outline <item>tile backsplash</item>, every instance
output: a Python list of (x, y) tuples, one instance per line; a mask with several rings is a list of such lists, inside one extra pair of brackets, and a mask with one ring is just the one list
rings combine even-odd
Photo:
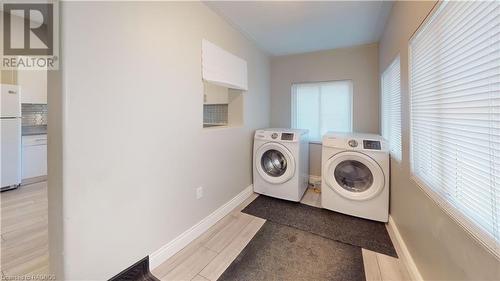
[(24, 104), (23, 102), (22, 107), (22, 126), (40, 126), (47, 125), (47, 113), (48, 111), (47, 104)]
[(209, 125), (227, 125), (228, 123), (228, 105), (226, 104), (205, 104), (203, 107), (203, 119), (204, 124)]

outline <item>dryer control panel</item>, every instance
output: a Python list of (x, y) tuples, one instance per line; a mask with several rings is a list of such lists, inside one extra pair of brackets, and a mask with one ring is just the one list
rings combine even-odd
[(372, 134), (346, 133), (327, 133), (322, 140), (322, 147), (330, 147), (342, 149), (355, 151), (368, 150), (373, 151), (388, 152), (389, 148), (388, 144), (381, 136)]

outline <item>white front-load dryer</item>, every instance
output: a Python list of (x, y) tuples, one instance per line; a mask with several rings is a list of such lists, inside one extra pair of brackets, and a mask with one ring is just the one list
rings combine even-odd
[(323, 208), (358, 217), (384, 222), (388, 222), (389, 198), (389, 157), (388, 144), (381, 136), (369, 134), (339, 133), (327, 133), (322, 139), (322, 190), (321, 199)]
[(300, 201), (308, 185), (309, 174), (308, 163), (308, 147), (307, 130), (287, 129), (263, 129), (256, 131), (254, 139), (253, 172), (254, 184), (253, 182), (254, 192), (269, 196), (297, 202)]

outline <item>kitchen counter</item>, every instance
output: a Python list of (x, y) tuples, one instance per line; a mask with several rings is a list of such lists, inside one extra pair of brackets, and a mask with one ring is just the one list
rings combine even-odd
[(47, 125), (38, 125), (36, 126), (22, 126), (22, 136), (39, 135), (46, 135), (47, 133)]

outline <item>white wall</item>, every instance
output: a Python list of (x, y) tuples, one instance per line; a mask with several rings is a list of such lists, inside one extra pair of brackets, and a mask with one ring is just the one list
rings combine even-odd
[(411, 36), (434, 6), (435, 2), (429, 1), (399, 1), (394, 4), (379, 46), (380, 60), (380, 75), (399, 53), (401, 64), (402, 125), (402, 135), (403, 159), (401, 163), (391, 161), (391, 215), (396, 223), (402, 236), (422, 275), (425, 280), (500, 280), (500, 262), (490, 254), (461, 227), (454, 221), (411, 180), (409, 162), (410, 134), (408, 78), (408, 42)]
[[(354, 132), (379, 133), (379, 90), (378, 67), (378, 44), (370, 44), (353, 47), (293, 55), (274, 57), (271, 61), (271, 126), (276, 127), (291, 127), (291, 83), (340, 80), (353, 80), (353, 128)], [(310, 144), (310, 174), (321, 176), (321, 145)]]
[[(252, 183), (252, 154), (253, 132), (256, 128), (269, 126), (269, 61), (267, 56), (202, 3), (158, 2), (63, 2), (62, 7), (62, 108), (63, 118), (62, 124), (63, 160), (62, 174), (51, 182), (57, 183), (62, 177), (63, 215), (62, 243), (50, 247), (62, 248), (64, 255), (63, 280), (106, 280), (159, 248), (192, 226), (236, 195)], [(249, 89), (245, 94), (244, 115), (246, 124), (240, 128), (202, 130), (203, 91), (201, 76), (201, 41), (203, 37), (248, 61)], [(205, 187), (204, 196), (200, 201), (195, 199), (195, 189), (198, 185)], [(57, 226), (51, 225), (51, 232), (58, 233)], [(52, 163), (55, 170), (58, 163)]]

